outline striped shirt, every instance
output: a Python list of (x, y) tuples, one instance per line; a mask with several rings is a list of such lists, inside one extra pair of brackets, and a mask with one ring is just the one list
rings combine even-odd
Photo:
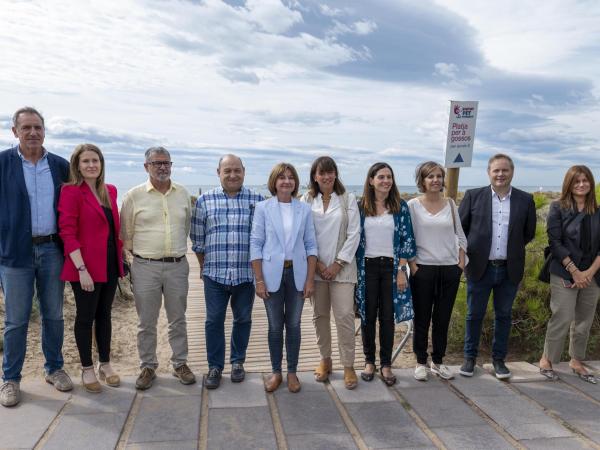
[(191, 232), (192, 248), (195, 253), (204, 254), (204, 261), (203, 274), (216, 282), (230, 286), (253, 281), (249, 251), (250, 235), (255, 204), (265, 199), (262, 195), (243, 187), (235, 197), (229, 197), (223, 190), (221, 186), (205, 193), (198, 198), (192, 215)]

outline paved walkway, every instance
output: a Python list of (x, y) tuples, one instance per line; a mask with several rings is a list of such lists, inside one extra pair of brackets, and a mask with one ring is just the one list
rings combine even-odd
[[(284, 383), (275, 394), (266, 394), (262, 385), (262, 373), (250, 373), (244, 383), (233, 384), (226, 377), (218, 390), (208, 391), (199, 384), (184, 387), (173, 377), (159, 377), (152, 388), (145, 392), (135, 392), (133, 378), (126, 379), (120, 388), (105, 388), (102, 394), (87, 394), (78, 385), (72, 393), (61, 394), (42, 381), (22, 383), (23, 402), (15, 408), (0, 408), (0, 448), (89, 449), (325, 449), (386, 448), (508, 449), (512, 448), (559, 449), (600, 448), (600, 385), (590, 385), (573, 376), (564, 363), (558, 367), (561, 382), (542, 381), (535, 367), (525, 363), (512, 364), (515, 377), (512, 383), (500, 382), (479, 367), (472, 379), (458, 377), (449, 383), (432, 377), (427, 383), (414, 381), (411, 369), (396, 370), (398, 384), (390, 389), (377, 379), (370, 383), (361, 382), (355, 391), (344, 389), (341, 372), (334, 372), (330, 383), (316, 383), (309, 372), (301, 372), (302, 390), (297, 394), (288, 393)], [(600, 372), (600, 361), (589, 365)]]

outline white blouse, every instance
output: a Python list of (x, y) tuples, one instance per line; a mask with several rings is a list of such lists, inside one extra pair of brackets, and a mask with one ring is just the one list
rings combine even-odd
[(369, 258), (378, 257), (388, 257), (393, 258), (394, 219), (392, 214), (386, 213), (379, 216), (366, 216), (364, 224), (364, 228), (366, 244), (365, 249), (365, 257)]
[(293, 236), (293, 211), (291, 202), (287, 203), (279, 202), (279, 206), (282, 222), (285, 240), (285, 260), (293, 260), (292, 234)]
[[(463, 248), (466, 254), (467, 241), (463, 231), (456, 206), (452, 208), (449, 202), (436, 214), (432, 214), (426, 209), (418, 198), (414, 198), (408, 201), (408, 206), (410, 211), (417, 251), (416, 263), (427, 265), (456, 265), (459, 261), (459, 248)], [(452, 217), (453, 209), (456, 223), (456, 235), (454, 231), (454, 223)]]
[[(317, 240), (318, 250), (318, 259), (329, 267), (337, 257), (347, 263), (353, 262), (360, 239), (360, 216), (356, 199), (354, 194), (348, 193), (347, 199), (348, 205), (348, 224), (346, 236), (346, 240), (340, 251), (336, 254), (338, 240), (342, 218), (342, 200), (336, 193), (332, 193), (328, 208), (324, 211), (322, 196), (320, 192), (313, 200), (311, 206)], [(321, 280), (320, 276), (316, 275), (315, 280)]]

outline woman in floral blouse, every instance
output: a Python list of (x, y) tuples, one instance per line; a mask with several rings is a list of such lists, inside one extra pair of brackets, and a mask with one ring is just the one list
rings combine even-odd
[(376, 321), (379, 316), (380, 370), (381, 378), (389, 387), (397, 381), (391, 370), (391, 359), (393, 347), (395, 322), (400, 322), (412, 319), (413, 311), (407, 273), (407, 260), (416, 256), (416, 250), (409, 210), (406, 203), (401, 199), (396, 185), (392, 168), (386, 162), (373, 164), (368, 172), (360, 205), (362, 231), (359, 247), (357, 252), (358, 282), (356, 292), (358, 311), (362, 320), (362, 338), (365, 357), (365, 368), (360, 377), (366, 381), (371, 381), (376, 370), (375, 361), (375, 347)]

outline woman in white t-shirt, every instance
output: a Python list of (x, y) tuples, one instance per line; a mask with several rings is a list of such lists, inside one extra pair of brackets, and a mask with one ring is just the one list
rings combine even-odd
[(330, 313), (332, 309), (336, 324), (340, 359), (344, 369), (344, 384), (347, 389), (354, 389), (357, 385), (357, 378), (353, 367), (355, 358), (354, 297), (354, 290), (357, 279), (355, 255), (360, 237), (360, 219), (357, 202), (354, 195), (347, 192), (339, 178), (337, 166), (334, 160), (327, 156), (321, 156), (314, 161), (311, 168), (309, 191), (302, 197), (302, 201), (310, 204), (315, 228), (318, 247), (318, 258), (316, 272), (314, 293), (312, 298), (313, 310), (313, 323), (315, 328), (321, 359), (319, 366), (314, 371), (316, 381), (325, 382), (332, 370)]
[(419, 165), (416, 170), (415, 177), (416, 184), (422, 195), (408, 201), (417, 249), (417, 257), (409, 262), (411, 273), (410, 282), (413, 296), (414, 318), (413, 349), (417, 358), (417, 364), (414, 375), (417, 380), (424, 381), (428, 379), (427, 363), (428, 336), (430, 324), (432, 324), (432, 360), (429, 367), (431, 372), (445, 379), (453, 378), (452, 372), (443, 364), (447, 343), (448, 328), (462, 272), (464, 268), (467, 242), (454, 201), (443, 197), (445, 169), (436, 162), (429, 161)]

